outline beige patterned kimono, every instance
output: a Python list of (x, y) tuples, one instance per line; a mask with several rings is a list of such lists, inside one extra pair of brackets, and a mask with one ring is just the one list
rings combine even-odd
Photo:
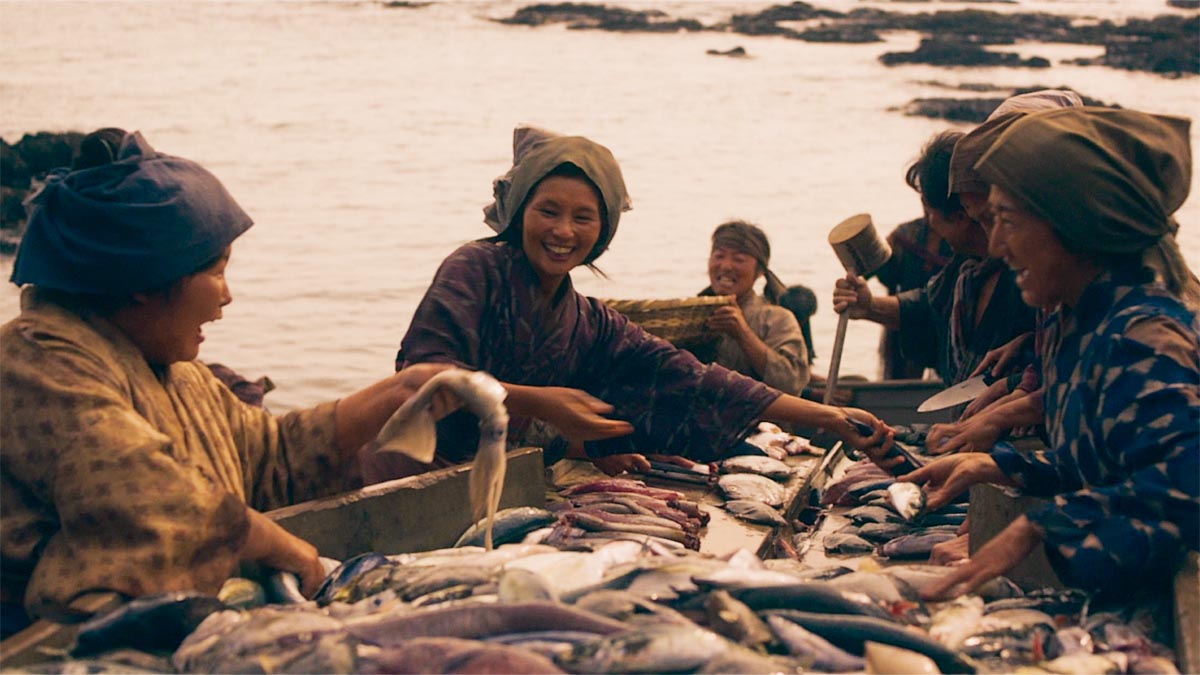
[(758, 374), (736, 339), (727, 335), (721, 335), (718, 342), (715, 362), (737, 372), (758, 379), (769, 386), (797, 397), (810, 380), (808, 352), (800, 326), (792, 312), (782, 307), (770, 304), (758, 295), (754, 295), (750, 300), (740, 305), (747, 323), (751, 329), (768, 347), (767, 362), (764, 372)]
[(25, 287), (21, 314), (0, 329), (0, 543), (3, 601), (23, 603), (34, 616), (51, 616), (81, 593), (107, 589), (131, 596), (184, 588), (214, 593), (234, 569), (249, 526), (243, 503), (262, 511), (338, 492), (347, 486), (331, 476), (341, 476), (334, 436), (334, 402), (277, 417), (239, 401), (204, 365), (194, 362), (176, 363), (159, 372), (151, 368), (136, 347), (108, 321), (83, 311), (71, 311), (48, 293)]

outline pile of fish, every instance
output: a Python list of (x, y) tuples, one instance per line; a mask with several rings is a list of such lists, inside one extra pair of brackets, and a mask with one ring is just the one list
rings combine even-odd
[[(930, 565), (881, 565), (868, 557), (855, 569), (843, 565), (809, 568), (794, 560), (763, 561), (744, 549), (723, 559), (658, 542), (645, 534), (620, 533), (604, 541), (588, 540), (579, 548), (528, 542), (499, 544), (493, 550), (472, 546), (394, 555), (367, 553), (345, 561), (331, 572), (313, 599), (287, 604), (248, 603), (232, 610), (233, 598), (265, 597), (244, 592), (248, 579), (231, 580), (218, 599), (183, 593), (144, 598), (80, 627), (73, 659), (27, 668), (25, 672), (365, 673), (667, 673), (936, 672), (1176, 672), (1170, 651), (1149, 637), (1154, 633), (1127, 615), (1090, 611), (1087, 595), (1070, 591), (1025, 594), (1000, 580), (959, 601), (926, 607), (918, 591), (946, 571)], [(530, 539), (549, 540), (542, 527)]]
[(823, 543), (827, 554), (860, 555), (875, 553), (885, 558), (911, 560), (928, 559), (933, 546), (956, 538), (966, 519), (967, 507), (966, 503), (952, 503), (934, 512), (926, 511), (924, 491), (915, 484), (899, 482), (890, 474), (867, 460), (861, 460), (849, 466), (840, 479), (827, 486), (821, 496), (822, 505), (852, 507), (842, 513), (851, 523), (824, 536)]
[(534, 540), (566, 548), (584, 547), (633, 534), (668, 548), (683, 546), (693, 550), (700, 549), (700, 530), (710, 518), (697, 502), (686, 499), (683, 493), (673, 490), (650, 487), (640, 481), (628, 479), (607, 479), (577, 485), (561, 492), (563, 499), (549, 506), (558, 517), (549, 531), (533, 535)]
[(755, 432), (746, 438), (746, 442), (760, 449), (768, 456), (777, 460), (783, 460), (788, 456), (806, 453), (821, 455), (821, 449), (811, 444), (809, 440), (786, 432), (776, 425), (769, 422), (759, 422)]
[[(22, 672), (337, 673), (749, 673), (876, 672), (1177, 673), (1174, 656), (1147, 612), (1135, 607), (1109, 613), (1078, 590), (1026, 592), (1000, 577), (954, 602), (925, 604), (919, 592), (948, 572), (944, 566), (895, 561), (909, 555), (903, 538), (938, 528), (957, 528), (966, 513), (961, 504), (928, 514), (920, 487), (900, 482), (862, 461), (822, 492), (826, 507), (850, 507), (852, 527), (826, 538), (855, 537), (867, 544), (860, 556), (814, 567), (797, 558), (764, 560), (743, 549), (721, 558), (696, 551), (708, 513), (681, 493), (622, 478), (591, 481), (562, 490), (547, 508), (522, 507), (503, 510), (470, 526), (452, 548), (401, 554), (366, 553), (329, 566), (329, 574), (312, 599), (302, 598), (289, 575), (274, 575), (263, 586), (243, 577), (229, 580), (217, 598), (182, 592), (141, 598), (81, 626), (70, 658), (25, 668)], [(793, 474), (756, 458), (731, 458), (717, 467), (717, 488), (733, 503), (748, 500), (769, 509)]]

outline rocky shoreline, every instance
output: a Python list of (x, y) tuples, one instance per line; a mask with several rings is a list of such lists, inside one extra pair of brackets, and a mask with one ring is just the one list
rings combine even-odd
[[(862, 8), (843, 13), (800, 2), (771, 6), (752, 14), (733, 14), (729, 19), (708, 26), (694, 19), (673, 17), (657, 9), (636, 10), (593, 3), (538, 3), (519, 8), (509, 18), (493, 19), (506, 25), (533, 27), (564, 23), (569, 29), (632, 32), (722, 32), (750, 36), (769, 35), (814, 42), (870, 43), (882, 41), (881, 32), (916, 31), (925, 35), (913, 52), (887, 52), (878, 58), (891, 68), (916, 63), (944, 66), (1002, 66), (1038, 69), (1052, 65), (1045, 57), (1025, 57), (993, 48), (1025, 41), (1102, 45), (1106, 53), (1097, 59), (1075, 59), (1071, 63), (1149, 72), (1176, 77), (1200, 74), (1200, 50), (1196, 50), (1196, 37), (1200, 32), (1200, 14), (1168, 14), (1149, 19), (1131, 19), (1122, 24), (1043, 13), (1000, 13), (977, 9), (908, 13)], [(11, 254), (20, 240), (26, 217), (24, 201), (42, 176), (52, 168), (68, 165), (84, 134), (75, 131), (59, 133), (43, 131), (25, 134), (15, 145), (0, 139), (0, 254)], [(954, 87), (977, 94), (995, 92), (995, 96), (917, 98), (894, 110), (901, 113), (978, 124), (1007, 96), (1048, 87), (1036, 86), (1012, 89), (980, 84)], [(727, 50), (707, 49), (709, 55), (747, 59), (750, 50), (740, 46)], [(385, 0), (384, 7), (419, 9), (434, 3)], [(1166, 0), (1168, 6), (1185, 9), (1200, 9), (1200, 0)], [(1084, 96), (1087, 105), (1120, 106)], [(1014, 0), (975, 0), (980, 3), (997, 2), (1010, 3)], [(930, 0), (894, 0), (898, 2), (924, 2)]]
[[(561, 24), (572, 30), (599, 30), (623, 32), (723, 32), (752, 36), (771, 35), (813, 42), (865, 43), (882, 41), (881, 33), (892, 31), (916, 31), (926, 36), (914, 52), (889, 52), (879, 57), (886, 66), (917, 63), (945, 66), (1002, 66), (1042, 68), (1052, 65), (1045, 57), (1022, 58), (1016, 54), (989, 50), (985, 47), (1028, 42), (1046, 42), (1104, 46), (1105, 55), (1096, 59), (1080, 59), (1072, 63), (1157, 73), (1168, 77), (1200, 73), (1200, 50), (1196, 50), (1196, 37), (1200, 32), (1200, 15), (1165, 14), (1151, 19), (1131, 19), (1122, 23), (1037, 12), (1023, 13), (1001, 13), (977, 9), (912, 13), (890, 12), (868, 7), (840, 13), (799, 1), (784, 5), (774, 5), (754, 14), (734, 14), (727, 20), (707, 26), (694, 19), (673, 17), (660, 10), (629, 9), (617, 6), (588, 3), (540, 3), (518, 8), (511, 17), (495, 19), (498, 23), (531, 27)], [(1173, 0), (1172, 7), (1183, 7)]]

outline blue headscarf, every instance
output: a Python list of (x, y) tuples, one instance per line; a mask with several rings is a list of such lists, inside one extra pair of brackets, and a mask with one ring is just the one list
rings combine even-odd
[(30, 216), (14, 265), (11, 281), (19, 285), (28, 284), (72, 293), (118, 296), (157, 289), (199, 270), (222, 253), (253, 222), (209, 171), (189, 160), (156, 152), (138, 131), (125, 136), (114, 162), (82, 170), (57, 169), (48, 176), (45, 186), (29, 200)]

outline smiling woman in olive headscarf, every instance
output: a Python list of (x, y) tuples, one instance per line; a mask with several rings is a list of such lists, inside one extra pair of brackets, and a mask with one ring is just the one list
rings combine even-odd
[[(495, 202), (485, 209), (485, 220), (499, 235), (462, 246), (442, 263), (402, 342), (397, 365), (432, 361), (488, 371), (507, 387), (511, 442), (524, 443), (534, 418), (548, 422), (566, 438), (583, 444), (586, 452), (600, 468), (610, 473), (650, 467), (641, 453), (681, 455), (709, 462), (742, 438), (760, 418), (828, 428), (856, 447), (887, 443), (888, 429), (868, 412), (827, 407), (790, 396), (720, 366), (700, 364), (695, 357), (647, 333), (599, 300), (575, 292), (569, 273), (578, 265), (591, 265), (610, 244), (628, 199), (619, 167), (608, 149), (583, 137), (566, 137), (522, 126), (514, 134), (514, 167), (494, 184)], [(475, 447), (475, 421), (452, 415), (439, 425), (438, 452), (443, 461), (464, 461)], [(851, 415), (877, 428), (871, 437), (856, 436), (846, 418)]]
[[(1197, 551), (1200, 534), (1200, 324), (1181, 298), (1192, 275), (1175, 247), (1173, 213), (1187, 196), (1191, 172), (1189, 120), (1124, 110), (1077, 108), (1030, 114), (1012, 123), (975, 166), (992, 187), (989, 201), (997, 219), (993, 247), (1015, 271), (1026, 303), (1049, 310), (1042, 360), (1049, 450), (1025, 456), (1011, 450), (953, 455), (900, 479), (930, 483), (928, 508), (935, 509), (974, 482), (996, 482), (1053, 500), (1018, 518), (963, 566), (926, 591), (931, 597), (968, 591), (989, 578), (1008, 570), (1041, 544), (1059, 577), (1070, 586), (1128, 594), (1134, 587), (1167, 584), (1186, 550)], [(1156, 281), (1156, 267), (1167, 284)]]

